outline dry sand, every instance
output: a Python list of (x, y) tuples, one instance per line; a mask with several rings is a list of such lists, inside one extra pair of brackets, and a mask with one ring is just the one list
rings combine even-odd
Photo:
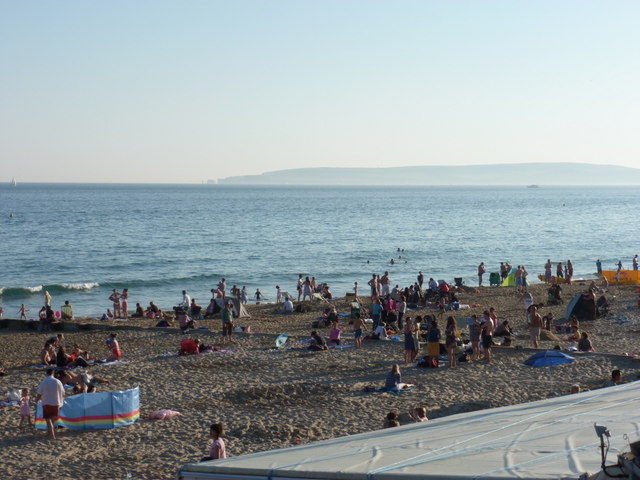
[[(228, 453), (234, 456), (381, 428), (387, 411), (408, 412), (418, 405), (427, 407), (430, 419), (462, 412), (538, 400), (567, 393), (575, 382), (586, 388), (598, 388), (614, 368), (622, 368), (624, 380), (634, 380), (640, 371), (640, 361), (624, 355), (639, 351), (640, 316), (636, 305), (636, 287), (611, 287), (609, 294), (615, 296), (613, 317), (627, 316), (628, 324), (609, 319), (583, 323), (583, 329), (589, 332), (598, 354), (578, 354), (574, 363), (557, 367), (535, 369), (522, 364), (533, 352), (526, 330), (522, 300), (508, 288), (487, 288), (460, 296), (463, 303), (482, 305), (457, 314), (464, 317), (494, 305), (501, 320), (508, 319), (523, 336), (512, 344), (515, 348), (495, 348), (495, 363), (461, 363), (458, 368), (423, 369), (402, 367), (403, 381), (417, 384), (414, 389), (399, 394), (362, 392), (365, 386), (382, 386), (391, 364), (403, 362), (403, 342), (369, 341), (362, 350), (348, 349), (313, 353), (298, 347), (273, 352), (275, 335), (285, 332), (299, 339), (308, 338), (311, 322), (317, 318), (322, 307), (314, 303), (310, 313), (285, 316), (273, 314), (274, 305), (247, 306), (253, 318), (238, 322), (252, 327), (253, 334), (237, 334), (230, 354), (215, 353), (188, 357), (171, 356), (185, 336), (175, 329), (158, 329), (148, 320), (108, 323), (94, 321), (91, 331), (65, 332), (67, 346), (76, 343), (105, 358), (104, 341), (110, 331), (116, 331), (127, 363), (93, 367), (89, 370), (110, 380), (111, 391), (140, 386), (142, 417), (161, 407), (179, 411), (181, 416), (168, 420), (141, 420), (134, 425), (112, 430), (88, 431), (60, 431), (60, 441), (50, 442), (44, 432), (18, 428), (18, 407), (0, 408), (0, 447), (3, 453), (0, 478), (23, 479), (124, 479), (129, 471), (133, 479), (171, 479), (182, 464), (201, 459), (209, 446), (208, 425), (215, 421), (223, 422)], [(0, 378), (0, 393), (23, 386), (35, 390), (44, 376), (42, 369), (33, 369), (47, 334), (4, 329), (0, 331), (0, 359), (8, 374)], [(212, 332), (197, 331), (197, 336), (209, 344), (220, 345), (219, 319), (202, 321)], [(564, 288), (566, 301), (586, 288), (586, 284), (576, 284)], [(536, 301), (546, 301), (545, 285), (533, 285), (532, 290)], [(541, 348), (566, 347), (565, 334), (560, 341), (544, 341)], [(550, 310), (560, 318), (565, 306), (542, 308), (543, 314)], [(345, 299), (336, 301), (339, 311), (348, 312)], [(343, 324), (343, 337), (352, 338), (349, 326)], [(432, 311), (407, 313), (413, 315)]]

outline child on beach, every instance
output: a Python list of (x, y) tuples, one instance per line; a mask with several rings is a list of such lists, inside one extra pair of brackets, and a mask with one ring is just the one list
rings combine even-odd
[(28, 388), (22, 388), (22, 395), (20, 401), (20, 410), (19, 412), (21, 417), (19, 427), (21, 427), (26, 423), (30, 426), (32, 426), (31, 415), (31, 400)]
[(111, 353), (105, 361), (110, 362), (121, 360), (122, 356), (122, 353), (119, 347), (119, 344), (116, 338), (117, 334), (112, 332), (109, 337), (106, 341), (107, 347), (110, 349)]
[(329, 343), (333, 344), (334, 345), (340, 345), (341, 339), (341, 330), (339, 327), (338, 322), (334, 322), (332, 325), (332, 329), (330, 330), (329, 339)]
[(203, 457), (201, 461), (206, 461), (218, 459), (222, 459), (227, 458), (225, 444), (224, 440), (221, 438), (223, 434), (223, 425), (219, 423), (215, 423), (210, 426), (210, 430), (209, 435), (214, 440), (210, 446), (209, 451), (209, 456)]

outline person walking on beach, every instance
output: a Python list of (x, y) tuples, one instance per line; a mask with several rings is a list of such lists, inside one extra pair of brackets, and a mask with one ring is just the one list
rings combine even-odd
[(486, 269), (484, 263), (485, 262), (481, 262), (478, 267), (478, 286), (481, 287), (482, 285), (482, 281), (484, 273), (486, 273)]
[(247, 304), (248, 302), (248, 295), (246, 286), (243, 286), (240, 292), (240, 299), (243, 304)]
[(65, 394), (63, 384), (53, 376), (54, 368), (47, 368), (46, 373), (46, 377), (38, 386), (36, 398), (36, 403), (41, 400), (42, 402), (43, 417), (47, 425), (48, 433), (51, 439), (56, 440), (54, 423), (59, 416), (59, 408), (63, 405)]
[(113, 303), (113, 312), (114, 318), (120, 318), (120, 293), (116, 290), (118, 289), (114, 289), (113, 288), (112, 293), (109, 297), (109, 298)]
[(26, 315), (29, 310), (27, 308), (25, 304), (22, 304), (20, 309), (19, 309), (17, 313), (20, 315), (20, 319), (23, 320), (27, 320), (27, 315)]
[(365, 324), (359, 313), (358, 313), (354, 319), (353, 323), (355, 348), (359, 350), (362, 346), (362, 337)]

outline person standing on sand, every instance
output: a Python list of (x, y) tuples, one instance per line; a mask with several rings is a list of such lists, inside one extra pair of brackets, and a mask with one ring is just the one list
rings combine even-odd
[(29, 310), (27, 308), (25, 304), (21, 304), (21, 307), (17, 313), (20, 315), (20, 319), (23, 320), (27, 320), (27, 315), (26, 315)]
[(222, 329), (223, 343), (231, 342), (231, 337), (233, 330), (233, 313), (232, 308), (233, 306), (231, 302), (225, 303), (225, 308), (223, 309), (221, 314), (222, 320)]
[(545, 271), (544, 275), (546, 283), (551, 281), (552, 273), (552, 263), (550, 259), (548, 259), (545, 265)]
[(385, 271), (379, 281), (381, 289), (381, 294), (384, 298), (390, 294), (389, 288), (390, 282), (389, 272)]
[(571, 284), (572, 279), (574, 272), (573, 265), (571, 261), (572, 260), (567, 260), (566, 269), (567, 269), (566, 282), (569, 284)]
[(481, 334), (482, 344), (484, 351), (484, 357), (487, 364), (491, 363), (492, 356), (491, 349), (493, 345), (493, 341), (492, 339), (494, 331), (494, 326), (491, 320), (489, 311), (484, 311), (484, 321), (481, 327)]
[(208, 455), (200, 460), (205, 461), (227, 458), (225, 443), (223, 439), (221, 438), (224, 433), (222, 424), (218, 423), (215, 423), (210, 426), (209, 436), (214, 440), (209, 448)]
[(556, 268), (556, 277), (559, 278), (564, 278), (562, 262), (558, 262)]
[(540, 337), (540, 333), (543, 325), (541, 316), (538, 313), (536, 305), (530, 305), (528, 312), (528, 327), (530, 330), (530, 336), (534, 348), (539, 348)]
[(370, 286), (371, 292), (371, 299), (374, 300), (377, 298), (377, 281), (376, 274), (372, 274), (372, 278), (366, 283)]
[(355, 348), (358, 349), (362, 348), (362, 337), (365, 324), (359, 313), (355, 317), (353, 323)]
[(486, 269), (484, 263), (482, 261), (478, 267), (478, 286), (481, 287), (482, 285), (483, 274), (486, 273)]
[(121, 295), (120, 296), (120, 305), (122, 317), (126, 320), (128, 319), (128, 288), (124, 288)]
[(417, 282), (420, 288), (421, 290), (423, 285), (424, 280), (424, 276), (422, 271), (419, 271), (419, 273), (417, 277)]
[(243, 286), (240, 292), (240, 299), (242, 304), (247, 304), (248, 302), (248, 295), (246, 286)]
[(114, 289), (113, 288), (112, 293), (109, 297), (109, 298), (113, 303), (113, 312), (114, 318), (119, 318), (121, 314), (120, 313), (120, 293), (116, 290), (118, 289)]
[(447, 352), (449, 364), (449, 368), (456, 368), (456, 352), (455, 352), (457, 344), (457, 327), (455, 318), (452, 316), (447, 317), (447, 322), (445, 332), (445, 344)]
[(282, 293), (281, 288), (278, 284), (276, 287), (276, 302), (279, 303), (277, 304), (282, 303)]
[(46, 371), (46, 378), (38, 386), (36, 398), (36, 403), (42, 399), (42, 404), (43, 416), (45, 420), (50, 438), (56, 440), (54, 424), (59, 416), (59, 409), (64, 403), (64, 398), (65, 394), (63, 384), (53, 376), (54, 369), (49, 367)]
[(44, 296), (45, 306), (47, 307), (51, 307), (52, 303), (52, 298), (48, 291), (46, 291), (44, 292)]
[(633, 269), (634, 271), (638, 271), (638, 254), (634, 255), (632, 262)]
[(598, 259), (596, 260), (597, 274), (600, 275), (602, 274), (602, 264), (600, 259)]
[(303, 275), (301, 274), (299, 274), (299, 279), (298, 277), (296, 289), (298, 293), (298, 302), (300, 302), (302, 297), (303, 289), (303, 278), (302, 280)]

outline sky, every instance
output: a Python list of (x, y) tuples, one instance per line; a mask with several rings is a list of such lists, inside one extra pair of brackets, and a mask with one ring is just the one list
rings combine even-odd
[(501, 0), (295, 0), (173, 0), (47, 1), (0, 0), (0, 181), (31, 182), (199, 183), (206, 180), (284, 169), (311, 167), (385, 167), (419, 165), (460, 165), (533, 162), (580, 162), (640, 167), (640, 2), (633, 0)]

